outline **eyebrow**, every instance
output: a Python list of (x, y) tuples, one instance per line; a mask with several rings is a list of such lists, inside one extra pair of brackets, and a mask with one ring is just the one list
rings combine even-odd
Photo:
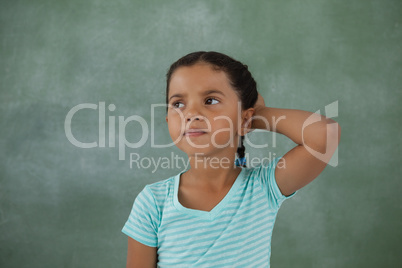
[[(214, 93), (219, 94), (223, 96), (224, 96), (226, 95), (222, 92), (218, 90), (212, 89), (210, 90), (208, 90), (203, 93), (204, 97), (206, 95), (212, 94)], [(169, 101), (173, 98), (175, 97), (180, 98), (185, 96), (187, 94), (176, 94), (172, 95), (169, 99)]]

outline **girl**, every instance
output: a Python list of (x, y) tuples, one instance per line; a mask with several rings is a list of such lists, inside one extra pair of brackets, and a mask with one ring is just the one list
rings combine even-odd
[[(319, 175), (329, 161), (339, 142), (340, 128), (336, 122), (323, 116), (304, 111), (266, 107), (263, 97), (257, 92), (256, 83), (245, 65), (223, 54), (215, 52), (197, 52), (186, 55), (173, 64), (167, 74), (166, 102), (168, 106), (166, 119), (171, 137), (177, 146), (188, 155), (191, 169), (165, 180), (145, 186), (135, 200), (130, 216), (122, 231), (129, 236), (128, 245), (127, 267), (245, 267), (269, 267), (272, 231), (278, 210), (282, 202)], [(246, 167), (245, 159), (244, 136), (254, 129), (263, 129), (284, 134), (298, 145), (280, 158), (267, 163), (261, 163), (256, 167)]]

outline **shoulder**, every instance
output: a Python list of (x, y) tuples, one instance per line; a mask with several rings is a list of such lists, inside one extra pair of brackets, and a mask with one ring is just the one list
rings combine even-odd
[(253, 178), (253, 179), (266, 181), (271, 180), (275, 180), (275, 170), (279, 160), (281, 160), (279, 158), (275, 158), (271, 160), (263, 160), (257, 165), (253, 167), (247, 167), (247, 173), (249, 178)]
[(139, 194), (136, 199), (146, 199), (148, 204), (150, 203), (154, 203), (156, 207), (161, 207), (169, 198), (173, 193), (174, 189), (176, 175), (165, 179), (151, 184), (147, 184)]
[(148, 191), (154, 194), (158, 195), (162, 193), (167, 193), (173, 189), (174, 187), (175, 179), (177, 175), (165, 179), (151, 184), (149, 184), (145, 186), (143, 191)]
[(281, 158), (275, 158), (271, 160), (265, 160), (260, 163), (256, 167), (252, 167), (248, 168), (248, 179), (253, 181), (254, 183), (258, 183), (263, 189), (267, 195), (271, 202), (279, 207), (282, 202), (287, 199), (293, 196), (295, 193), (288, 196), (284, 196), (281, 192), (278, 185), (276, 180), (275, 173), (276, 168), (280, 168), (283, 162), (280, 162)]

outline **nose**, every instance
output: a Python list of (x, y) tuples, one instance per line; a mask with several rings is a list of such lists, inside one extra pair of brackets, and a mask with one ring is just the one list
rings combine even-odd
[(196, 105), (192, 105), (187, 107), (187, 112), (185, 116), (185, 121), (189, 122), (190, 121), (196, 120), (198, 121), (203, 119), (203, 117), (200, 113), (198, 108), (197, 110), (197, 107), (193, 107)]
[(201, 117), (199, 116), (196, 116), (188, 118), (185, 120), (188, 122), (192, 120), (200, 120)]

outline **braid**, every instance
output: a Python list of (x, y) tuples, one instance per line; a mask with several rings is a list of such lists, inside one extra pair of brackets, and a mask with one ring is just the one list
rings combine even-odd
[(237, 153), (238, 159), (236, 159), (236, 165), (239, 166), (243, 167), (247, 167), (246, 163), (245, 152), (245, 147), (243, 143), (244, 137), (245, 136), (241, 136), (239, 147), (238, 146)]

